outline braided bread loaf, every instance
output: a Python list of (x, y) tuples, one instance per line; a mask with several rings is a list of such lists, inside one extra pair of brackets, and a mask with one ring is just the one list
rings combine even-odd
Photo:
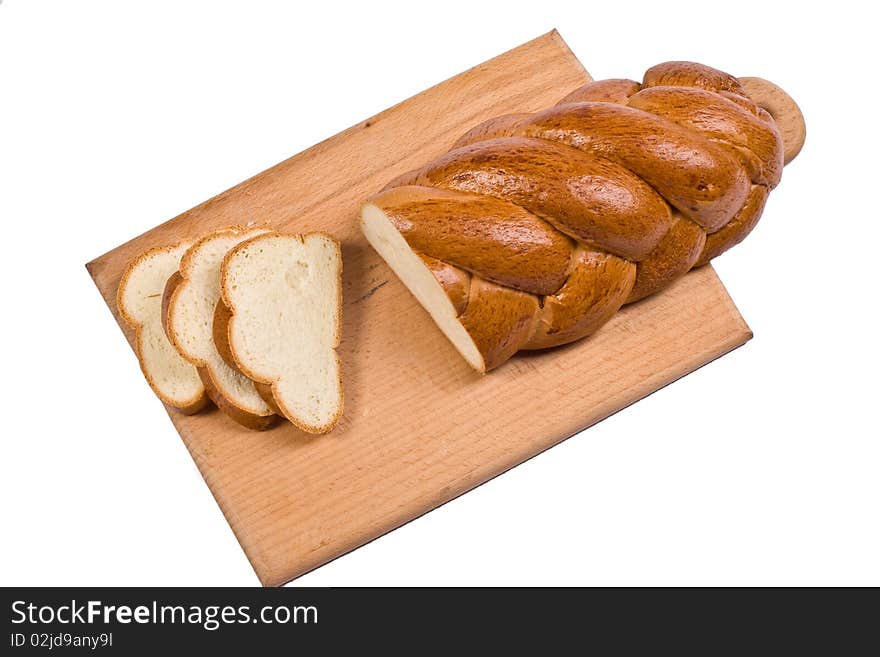
[(509, 114), (486, 121), (464, 134), (447, 154), (394, 180), (362, 207), (362, 227), (368, 240), (404, 282), (472, 366), (483, 373), (501, 364), (521, 349), (541, 349), (571, 342), (593, 333), (622, 307), (656, 292), (744, 239), (757, 223), (771, 189), (779, 183), (785, 157), (783, 140), (772, 116), (752, 100), (739, 79), (710, 67), (687, 62), (668, 62), (647, 70), (642, 83), (619, 79), (590, 82), (565, 97), (556, 106), (536, 114)]

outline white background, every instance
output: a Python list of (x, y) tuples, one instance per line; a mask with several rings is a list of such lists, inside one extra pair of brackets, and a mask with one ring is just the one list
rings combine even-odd
[(732, 72), (775, 80), (797, 99), (808, 119), (808, 145), (786, 172), (757, 230), (744, 244), (715, 262), (719, 273), (755, 334), (754, 341), (471, 493), (297, 581), (303, 585), (391, 585), (880, 584), (880, 449), (876, 419), (878, 230), (876, 27), (854, 3), (695, 3), (407, 2), (396, 7), (375, 2), (121, 2), (6, 0), (0, 7), (0, 217), (2, 221), (2, 413), (0, 583), (7, 585), (255, 585), (256, 577), (163, 410), (141, 377), (134, 357), (83, 267), (85, 262), (241, 180), (437, 82), (556, 27), (594, 77), (640, 77), (646, 67), (668, 59), (694, 59)]

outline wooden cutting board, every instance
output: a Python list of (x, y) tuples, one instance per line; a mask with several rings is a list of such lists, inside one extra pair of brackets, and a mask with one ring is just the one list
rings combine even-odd
[[(399, 526), (503, 472), (747, 341), (752, 335), (711, 267), (696, 270), (664, 293), (624, 309), (592, 338), (548, 352), (519, 356), (486, 377), (470, 370), (423, 310), (361, 236), (356, 223), (360, 202), (395, 176), (444, 153), (462, 132), (488, 117), (514, 111), (538, 111), (591, 78), (555, 30), (461, 74), (344, 131), (97, 258), (86, 266), (130, 342), (133, 336), (118, 316), (114, 298), (123, 269), (132, 257), (150, 247), (170, 243), (226, 225), (257, 220), (287, 231), (324, 230), (343, 243), (344, 277), (343, 339), (340, 349), (345, 385), (345, 413), (337, 429), (327, 436), (308, 436), (286, 423), (262, 434), (244, 430), (215, 410), (188, 417), (169, 409), (171, 418), (264, 586), (280, 585)], [(141, 376), (133, 357), (130, 376)]]

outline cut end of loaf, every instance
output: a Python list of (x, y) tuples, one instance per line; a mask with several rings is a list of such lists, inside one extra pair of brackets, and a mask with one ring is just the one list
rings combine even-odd
[(412, 249), (382, 209), (371, 203), (367, 203), (362, 207), (361, 218), (362, 230), (368, 241), (425, 309), (466, 361), (479, 372), (486, 372), (486, 363), (478, 347), (458, 318), (458, 314), (451, 300), (425, 263)]

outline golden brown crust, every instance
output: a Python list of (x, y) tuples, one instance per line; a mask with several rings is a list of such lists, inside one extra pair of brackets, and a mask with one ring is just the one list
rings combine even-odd
[(562, 142), (592, 155), (612, 161), (627, 169), (655, 189), (671, 205), (700, 225), (708, 232), (713, 232), (725, 224), (743, 203), (749, 191), (750, 180), (738, 162), (724, 150), (704, 137), (673, 122), (645, 111), (612, 103), (594, 102), (558, 106), (540, 113), (517, 129), (526, 136)]
[[(654, 293), (742, 240), (757, 223), (770, 189), (778, 183), (783, 165), (800, 149), (805, 131), (799, 109), (781, 89), (756, 77), (740, 80), (724, 72), (694, 62), (667, 62), (647, 70), (642, 83), (624, 79), (594, 81), (571, 92), (550, 109), (534, 114), (508, 114), (485, 121), (458, 138), (450, 152), (391, 181), (372, 202), (380, 207), (437, 279), (486, 361), (485, 370), (494, 368), (518, 349), (539, 349), (569, 342), (591, 334), (622, 306)], [(570, 238), (568, 259), (562, 257), (559, 243), (548, 251), (554, 230)], [(782, 117), (791, 124), (782, 132), (773, 117)], [(562, 261), (569, 263), (563, 276), (560, 271)]]
[(380, 192), (384, 192), (397, 187), (415, 185), (418, 177), (421, 172), (421, 169), (415, 169), (401, 174), (394, 178), (385, 185)]
[(229, 344), (229, 339), (228, 326), (232, 313), (221, 298), (217, 302), (213, 318), (212, 331), (214, 342), (220, 356), (227, 365), (237, 371), (240, 371), (232, 356)]
[(741, 162), (753, 183), (774, 186), (780, 181), (783, 165), (783, 144), (779, 132), (771, 125), (728, 97), (696, 88), (655, 87), (642, 90), (629, 99), (629, 106), (666, 118), (718, 144)]
[(708, 236), (702, 252), (694, 265), (695, 267), (703, 265), (745, 239), (757, 224), (762, 214), (770, 191), (765, 185), (754, 185), (751, 191), (749, 197), (744, 205), (734, 218), (720, 230)]
[[(611, 102), (600, 101), (571, 103), (558, 105), (508, 127), (504, 126), (486, 132), (494, 136), (527, 136), (570, 145), (596, 157), (614, 162), (648, 183), (664, 197), (667, 202), (712, 233), (730, 219), (747, 194), (750, 180), (734, 158), (716, 144), (697, 133), (651, 113)], [(577, 238), (588, 239), (576, 233), (568, 233)], [(422, 180), (423, 176), (416, 176), (413, 180)], [(618, 255), (630, 257), (618, 251)]]
[[(508, 136), (524, 121), (530, 118), (533, 114), (525, 113), (513, 113), (494, 117), (474, 127), (459, 138), (453, 145), (451, 150), (455, 150), (462, 147), (499, 136)], [(410, 184), (408, 183), (397, 183), (400, 184)]]
[[(172, 345), (177, 346), (176, 342), (172, 334), (169, 330), (169, 312), (171, 305), (171, 301), (174, 294), (184, 280), (179, 271), (176, 271), (168, 278), (162, 295), (161, 310), (161, 317), (162, 327)], [(181, 353), (181, 356), (188, 360), (185, 355)]]
[(442, 156), (420, 171), (413, 184), (488, 196), (517, 205), (545, 220), (570, 237), (595, 245), (607, 251), (632, 260), (641, 259), (653, 249), (672, 224), (668, 207), (650, 186), (619, 165), (581, 153), (564, 145), (540, 139), (513, 137), (491, 139), (458, 149)]
[(608, 79), (589, 83), (577, 89), (559, 101), (556, 105), (561, 105), (579, 102), (608, 102), (622, 104), (627, 104), (629, 97), (638, 92), (640, 88), (639, 83), (626, 79)]
[(484, 371), (489, 371), (507, 360), (527, 343), (534, 331), (539, 303), (538, 298), (533, 295), (497, 285), (474, 276), (471, 281), (469, 299), (466, 310), (459, 318), (462, 324), (472, 338), (484, 360)]
[(272, 387), (271, 385), (259, 382), (255, 382), (254, 384), (257, 391), (260, 396), (273, 411), (275, 413), (279, 415), (283, 415), (275, 400)]
[(674, 224), (655, 250), (646, 258), (638, 263), (635, 284), (626, 303), (635, 302), (666, 287), (685, 274), (693, 267), (700, 255), (706, 242), (706, 234), (698, 225), (686, 218), (678, 215)]
[(724, 72), (702, 64), (686, 61), (670, 61), (653, 66), (646, 71), (643, 77), (643, 87), (662, 86), (671, 86), (694, 87), (716, 92), (728, 92), (745, 96), (746, 94), (740, 82), (736, 77)]
[(633, 263), (613, 255), (579, 247), (573, 256), (575, 264), (566, 285), (555, 294), (544, 298), (543, 307), (539, 313), (536, 331), (524, 349), (541, 349), (565, 344), (590, 335), (612, 317), (626, 301), (636, 277), (636, 267)]
[[(257, 431), (266, 430), (277, 424), (280, 418), (275, 412), (267, 415), (262, 415), (245, 410), (232, 402), (220, 390), (213, 378), (211, 371), (208, 367), (197, 367), (198, 373), (205, 386), (208, 395), (217, 407), (232, 420), (246, 428)], [(267, 404), (272, 409), (272, 404)]]
[(193, 415), (198, 413), (205, 409), (211, 402), (210, 397), (208, 396), (206, 390), (205, 394), (197, 397), (190, 403), (182, 406), (173, 406), (173, 404), (169, 404), (167, 405), (172, 406), (185, 415)]

